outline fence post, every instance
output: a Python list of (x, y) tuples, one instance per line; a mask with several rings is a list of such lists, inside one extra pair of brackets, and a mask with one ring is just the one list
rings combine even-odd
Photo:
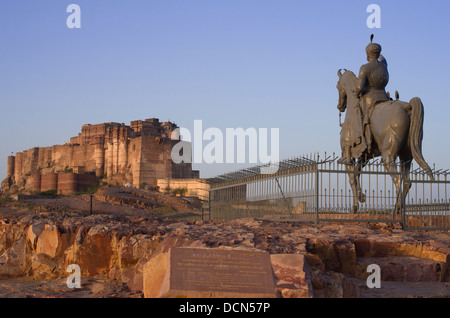
[(401, 191), (402, 209), (401, 214), (402, 212), (402, 228), (405, 229), (407, 228), (406, 221), (406, 197), (404, 189), (405, 189), (405, 182), (408, 178), (407, 179), (406, 175), (408, 172), (403, 169), (404, 173), (401, 174), (402, 181), (401, 182)]
[(277, 183), (283, 198), (285, 202), (286, 206), (288, 209), (290, 215), (292, 216), (292, 212), (290, 208), (289, 204), (285, 196), (281, 186), (279, 182), (278, 178), (275, 178), (275, 179)]
[(90, 215), (94, 214), (93, 213), (93, 193), (90, 193), (90, 201), (89, 205)]
[[(211, 220), (211, 198), (212, 192), (210, 189), (209, 191), (208, 204), (209, 218), (208, 216), (209, 220)], [(203, 221), (203, 217), (202, 215), (202, 219)]]
[(316, 171), (315, 176), (316, 174), (315, 187), (315, 199), (316, 217), (316, 224), (320, 223), (319, 222), (319, 168), (317, 163), (316, 167)]

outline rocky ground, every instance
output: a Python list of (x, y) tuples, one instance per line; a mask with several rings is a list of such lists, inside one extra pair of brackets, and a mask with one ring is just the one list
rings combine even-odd
[[(54, 199), (35, 199), (24, 202), (9, 202), (0, 209), (0, 297), (58, 297), (77, 298), (100, 297), (143, 297), (143, 268), (149, 259), (176, 246), (215, 247), (236, 247), (263, 250), (273, 254), (304, 254), (308, 267), (308, 274), (306, 278), (312, 287), (309, 297), (450, 297), (450, 237), (448, 231), (416, 232), (403, 231), (397, 224), (339, 223), (326, 223), (317, 225), (308, 223), (271, 222), (257, 219), (243, 219), (226, 222), (183, 220), (179, 216), (200, 217), (200, 213), (192, 203), (184, 199), (149, 192), (111, 188), (97, 193), (94, 199), (94, 215), (89, 215), (88, 196), (65, 197)], [(67, 274), (66, 269), (69, 264), (78, 264), (82, 271), (82, 289), (70, 290), (66, 285)], [(382, 289), (369, 289), (366, 285), (368, 264), (379, 264), (382, 269)]]
[[(93, 196), (92, 203), (93, 211), (97, 214), (139, 216), (180, 217), (187, 218), (191, 217), (198, 218), (201, 203), (192, 198), (186, 198), (163, 194), (158, 192), (129, 188), (104, 187), (99, 189)], [(82, 194), (80, 195), (48, 197), (44, 196), (27, 198), (19, 202), (13, 202), (9, 201), (2, 209), (0, 206), (0, 214), (7, 214), (12, 211), (15, 216), (19, 215), (23, 212), (27, 213), (30, 210), (37, 213), (42, 212), (60, 212), (76, 214), (89, 214), (90, 210), (90, 194)]]

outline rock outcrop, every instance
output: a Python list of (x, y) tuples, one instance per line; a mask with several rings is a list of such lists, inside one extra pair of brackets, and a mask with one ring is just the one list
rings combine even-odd
[(272, 222), (255, 219), (243, 219), (223, 223), (207, 221), (187, 221), (137, 216), (98, 215), (86, 216), (58, 212), (60, 213), (33, 213), (20, 217), (0, 217), (0, 280), (18, 279), (60, 280), (68, 276), (66, 269), (69, 264), (79, 264), (84, 279), (103, 277), (107, 281), (124, 285), (132, 292), (143, 293), (146, 267), (151, 259), (154, 264), (160, 255), (175, 247), (193, 246), (202, 247), (243, 247), (270, 252), (274, 271), (278, 279), (277, 288), (281, 297), (369, 297), (370, 293), (365, 284), (367, 265), (375, 263), (382, 267), (382, 280), (388, 282), (428, 282), (438, 284), (446, 297), (450, 297), (450, 240), (448, 232), (406, 232), (390, 224), (374, 226), (370, 224), (316, 224)]

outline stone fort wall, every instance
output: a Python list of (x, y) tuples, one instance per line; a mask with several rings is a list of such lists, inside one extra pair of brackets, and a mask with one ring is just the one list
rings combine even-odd
[(117, 185), (131, 183), (134, 187), (138, 187), (144, 183), (153, 187), (157, 187), (157, 179), (166, 178), (185, 178), (198, 177), (198, 171), (193, 171), (190, 163), (174, 164), (171, 159), (171, 152), (173, 145), (179, 141), (171, 139), (173, 131), (177, 128), (176, 124), (169, 122), (160, 123), (157, 118), (134, 121), (129, 125), (117, 123), (106, 123), (94, 125), (84, 125), (78, 136), (70, 138), (70, 143), (48, 147), (36, 147), (8, 157), (7, 177), (2, 183), (2, 188), (12, 192), (23, 191), (32, 191), (38, 188), (38, 183), (36, 175), (41, 175), (39, 186), (43, 192), (61, 182), (65, 183), (69, 181), (59, 181), (69, 176), (72, 171), (80, 169), (89, 174), (95, 174), (98, 180), (102, 180)]
[(98, 179), (96, 176), (87, 174), (67, 173), (52, 173), (46, 175), (34, 174), (31, 179), (32, 186), (30, 191), (34, 193), (38, 192), (42, 192), (52, 190), (56, 190), (58, 194), (73, 194), (82, 191), (86, 191), (89, 187), (93, 185), (98, 184)]

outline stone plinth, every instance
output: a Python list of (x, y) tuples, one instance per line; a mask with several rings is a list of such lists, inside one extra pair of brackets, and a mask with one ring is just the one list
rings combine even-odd
[(210, 298), (239, 298), (276, 297), (275, 279), (270, 261), (269, 253), (257, 251), (195, 248), (173, 248), (167, 253), (160, 254), (148, 262), (144, 269), (144, 293), (145, 297), (153, 298), (157, 297), (168, 298), (173, 297)]

